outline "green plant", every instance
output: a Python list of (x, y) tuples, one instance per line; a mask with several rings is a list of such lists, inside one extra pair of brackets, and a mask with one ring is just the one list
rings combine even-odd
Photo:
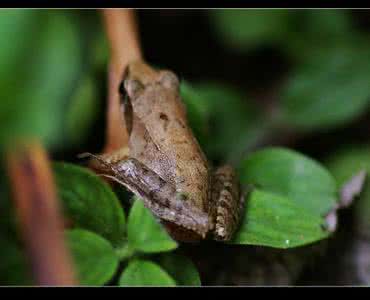
[[(215, 164), (227, 161), (237, 168), (241, 186), (246, 189), (252, 186), (251, 192), (247, 194), (243, 220), (234, 238), (224, 246), (252, 247), (257, 246), (279, 249), (302, 248), (336, 236), (328, 227), (326, 215), (337, 210), (342, 186), (361, 170), (370, 171), (368, 147), (357, 147), (312, 158), (296, 140), (328, 134), (337, 135), (337, 130), (345, 128), (356, 132), (351, 126), (368, 112), (370, 96), (370, 73), (367, 34), (358, 30), (354, 25), (348, 12), (336, 11), (332, 12), (240, 11), (219, 10), (209, 13), (209, 20), (220, 46), (231, 52), (246, 55), (267, 45), (279, 49), (290, 63), (288, 74), (275, 91), (275, 100), (266, 107), (259, 105), (254, 96), (242, 87), (217, 81), (182, 80), (180, 90), (187, 109), (189, 122), (209, 160)], [(96, 14), (66, 12), (9, 10), (0, 12), (0, 33), (6, 39), (14, 41), (0, 48), (0, 62), (5, 62), (0, 71), (0, 150), (2, 154), (23, 137), (38, 137), (54, 157), (53, 172), (66, 223), (65, 235), (81, 285), (153, 285), (157, 286), (200, 285), (202, 281), (195, 263), (181, 251), (183, 245), (173, 240), (137, 197), (133, 197), (121, 187), (108, 185), (104, 180), (76, 160), (76, 155), (88, 147), (99, 148), (100, 139), (91, 135), (93, 129), (105, 127), (101, 119), (100, 99), (105, 91), (101, 82), (107, 62), (104, 34), (100, 27), (96, 28)], [(3, 176), (0, 180), (0, 255), (5, 263), (0, 265), (0, 284), (32, 284), (33, 280), (16, 229), (8, 179)], [(359, 233), (368, 237), (370, 206), (367, 182), (365, 188), (354, 208)], [(335, 141), (335, 149), (346, 143), (347, 136)], [(301, 32), (297, 33), (295, 28), (299, 19)], [(339, 35), (337, 25), (342, 29)]]

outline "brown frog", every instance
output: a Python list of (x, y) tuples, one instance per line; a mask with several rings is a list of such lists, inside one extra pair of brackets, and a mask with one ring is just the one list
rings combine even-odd
[(129, 146), (113, 153), (98, 155), (86, 154), (92, 156), (93, 167), (104, 173), (103, 175), (116, 181), (141, 198), (145, 205), (164, 225), (173, 238), (183, 241), (192, 241), (204, 239), (211, 233), (216, 240), (229, 240), (237, 227), (239, 222), (243, 204), (243, 200), (234, 171), (230, 166), (224, 166), (212, 171), (204, 155), (187, 122), (186, 111), (179, 93), (179, 80), (175, 74), (166, 70), (155, 70), (141, 60), (129, 64), (125, 71), (124, 76), (120, 89), (124, 118), (129, 135)]

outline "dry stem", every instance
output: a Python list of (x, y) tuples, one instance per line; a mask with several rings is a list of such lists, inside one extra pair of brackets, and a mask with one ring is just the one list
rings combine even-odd
[(7, 166), (12, 188), (19, 229), (25, 245), (26, 251), (30, 260), (32, 270), (36, 284), (43, 285), (72, 285), (76, 284), (70, 257), (65, 244), (63, 230), (63, 221), (60, 212), (54, 184), (49, 162), (47, 155), (39, 143), (32, 143), (7, 153)]
[(141, 59), (142, 55), (137, 30), (136, 20), (133, 9), (104, 9), (102, 12), (107, 38), (109, 42), (111, 55), (109, 64), (108, 79), (109, 84), (108, 89), (107, 125), (106, 130), (106, 143), (103, 152), (108, 153), (118, 149), (127, 145), (128, 141), (128, 135), (124, 124), (123, 115), (120, 109), (120, 101), (118, 89), (125, 68), (130, 61)]

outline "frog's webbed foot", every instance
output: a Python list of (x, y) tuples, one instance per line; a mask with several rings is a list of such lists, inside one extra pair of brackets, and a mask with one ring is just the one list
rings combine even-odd
[(239, 184), (235, 173), (232, 167), (226, 165), (217, 169), (214, 175), (212, 195), (212, 199), (214, 199), (215, 213), (214, 211), (215, 224), (214, 235), (216, 240), (221, 240), (226, 241), (230, 240), (238, 226), (241, 218), (244, 204), (244, 198), (241, 194)]

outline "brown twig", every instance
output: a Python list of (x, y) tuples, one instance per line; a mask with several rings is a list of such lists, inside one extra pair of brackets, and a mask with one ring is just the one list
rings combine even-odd
[(108, 75), (108, 97), (107, 118), (106, 141), (103, 153), (109, 153), (128, 144), (128, 135), (124, 124), (123, 115), (120, 109), (120, 102), (118, 88), (125, 68), (130, 61), (141, 59), (142, 55), (137, 31), (136, 20), (133, 9), (104, 9), (102, 12), (107, 37), (110, 47), (110, 59)]
[(70, 257), (64, 241), (62, 217), (59, 212), (60, 212), (54, 184), (47, 155), (41, 145), (37, 142), (22, 146), (12, 151), (7, 153), (7, 167), (10, 178), (20, 232), (24, 242), (30, 261), (36, 284), (43, 285), (72, 285), (76, 284)]

